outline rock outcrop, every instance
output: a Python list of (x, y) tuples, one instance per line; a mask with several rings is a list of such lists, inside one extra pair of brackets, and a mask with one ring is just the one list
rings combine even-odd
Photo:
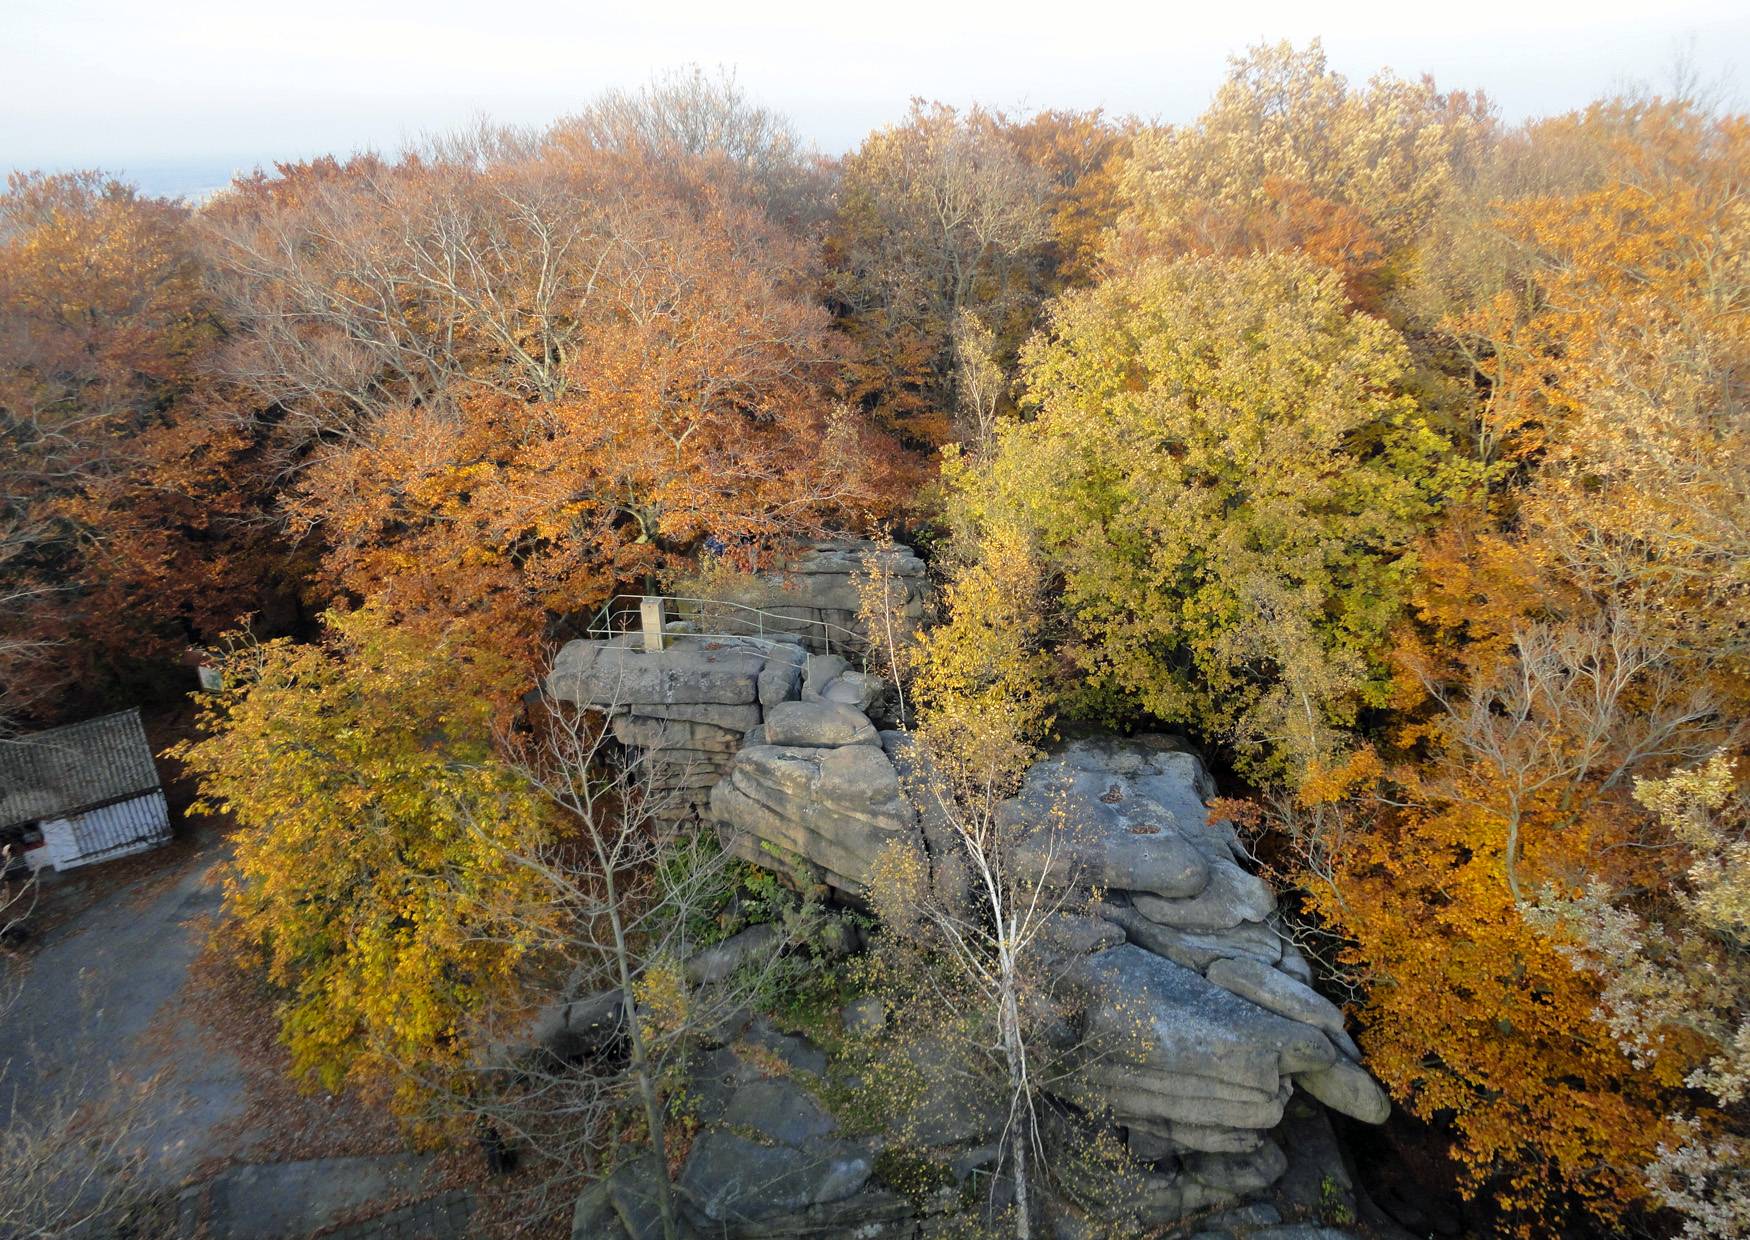
[[(808, 1039), (780, 1032), (762, 1019), (745, 1017), (694, 1059), (685, 1091), (696, 1130), (673, 1182), (680, 1233), (689, 1237), (914, 1240), (922, 1236), (964, 1234), (970, 1224), (1008, 1205), (996, 1136), (1005, 1119), (999, 1108), (969, 1106), (952, 1085), (965, 1066), (949, 1063), (950, 1052), (923, 1042), (913, 1049), (913, 1068), (921, 1084), (905, 1144), (846, 1119), (828, 1102), (855, 1093), (856, 1079)], [(1344, 1232), (1307, 1225), (1283, 1226), (1284, 1217), (1313, 1218), (1339, 1207), (1354, 1208), (1349, 1179), (1324, 1112), (1297, 1098), (1269, 1139), (1241, 1151), (1186, 1154), (1169, 1172), (1141, 1138), (1133, 1139), (1132, 1151), (1149, 1166), (1110, 1213), (1093, 1216), (1052, 1204), (1049, 1234), (1084, 1238), (1133, 1233), (1114, 1225), (1120, 1212), (1171, 1222), (1177, 1230), (1159, 1233), (1207, 1240), (1266, 1237), (1272, 1240), (1348, 1240)], [(647, 1160), (632, 1160), (590, 1187), (575, 1203), (572, 1240), (652, 1240), (661, 1235), (654, 1169)], [(844, 1024), (850, 1038), (869, 1036), (886, 1017), (870, 1022), (866, 999), (859, 1010), (846, 1009)]]
[(840, 657), (813, 655), (807, 659), (801, 700), (772, 707), (764, 725), (751, 731), (724, 778), (710, 793), (710, 814), (721, 827), (724, 846), (750, 861), (776, 869), (802, 865), (830, 887), (856, 899), (862, 896), (877, 858), (890, 841), (919, 839), (918, 817), (904, 794), (897, 768), (872, 723), (852, 696), (862, 697), (873, 679), (849, 670)]
[(728, 772), (748, 732), (761, 726), (768, 709), (799, 697), (807, 654), (795, 639), (673, 637), (662, 652), (646, 652), (637, 633), (607, 640), (569, 642), (558, 653), (546, 682), (546, 691), (556, 699), (607, 713), (616, 739), (648, 756), (650, 784), (661, 800), (658, 812), (668, 818), (686, 817), (706, 806), (712, 789)]
[(1147, 1222), (1165, 1222), (1212, 1203), (1248, 1196), (1273, 1183), (1285, 1165), (1272, 1138), (1297, 1087), (1331, 1108), (1370, 1122), (1381, 1122), (1389, 1109), (1385, 1093), (1358, 1065), (1339, 1010), (1304, 983), (1311, 973), (1278, 922), (1274, 892), (1245, 867), (1249, 860), (1230, 824), (1211, 820), (1205, 802), (1214, 788), (1200, 761), (1170, 737), (1142, 736), (1126, 740), (1076, 740), (1035, 765), (1002, 816), (1022, 840), (1022, 860), (1050, 882), (1083, 884), (1104, 893), (1093, 913), (1126, 940), (1117, 946), (1083, 934), (1086, 948), (1065, 972), (1069, 986), (1080, 995), (1088, 1063), (1082, 1072), (1083, 1102), (1105, 1110), (1125, 1132), (1133, 1153), (1162, 1178), (1142, 1210)]
[[(1246, 867), (1250, 861), (1230, 824), (1211, 820), (1205, 801), (1215, 790), (1200, 760), (1170, 737), (1073, 741), (1036, 764), (1000, 817), (1017, 834), (1019, 866), (1049, 883), (1101, 891), (1091, 916), (1065, 919), (1050, 935), (1082, 1012), (1081, 1037), (1090, 1050), (1078, 1101), (1108, 1113), (1158, 1181), (1138, 1210), (1155, 1223), (1253, 1193), (1273, 1182), (1284, 1166), (1272, 1138), (1297, 1087), (1331, 1108), (1373, 1123), (1385, 1118), (1387, 1097), (1360, 1067), (1339, 1010), (1304, 983), (1311, 973), (1278, 922), (1274, 892)], [(712, 809), (731, 847), (752, 861), (774, 867), (799, 859), (835, 889), (860, 896), (879, 851), (891, 840), (922, 841), (922, 826), (902, 795), (903, 738), (884, 732), (880, 748), (844, 714), (818, 715), (787, 706), (776, 746), (757, 730), (712, 795)]]
[[(1143, 1186), (1121, 1209), (1148, 1227), (1258, 1200), (1293, 1179), (1292, 1126), (1324, 1123), (1321, 1105), (1371, 1123), (1386, 1118), (1388, 1099), (1362, 1067), (1340, 1010), (1310, 987), (1313, 973), (1280, 924), (1274, 891), (1257, 875), (1232, 825), (1209, 817), (1214, 785), (1198, 757), (1172, 737), (1072, 740), (1038, 762), (999, 816), (1018, 841), (1012, 864), (1045, 885), (1071, 889), (1079, 914), (1057, 916), (1043, 939), (1072, 998), (1081, 1066), (1061, 1098), (1088, 1123), (1115, 1127), (1137, 1161)], [(872, 719), (884, 687), (837, 654), (807, 653), (798, 640), (677, 637), (655, 654), (628, 640), (571, 643), (559, 655), (547, 684), (554, 696), (607, 711), (618, 739), (649, 754), (657, 787), (716, 825), (729, 851), (783, 874), (804, 870), (852, 902), (863, 898), (881, 853), (895, 840), (939, 860), (957, 854), (958, 842), (912, 808), (905, 791), (911, 754), (904, 733), (878, 730)], [(715, 1235), (827, 1235), (850, 1223), (878, 1220), (907, 1236), (918, 1205), (878, 1183), (874, 1145), (844, 1136), (811, 1096), (782, 1081), (755, 1082), (744, 1073), (694, 1144), (679, 1180), (693, 1226)], [(809, 566), (810, 615), (854, 611), (856, 556), (819, 547), (795, 563)], [(636, 1164), (580, 1207), (579, 1219), (636, 1215)], [(753, 931), (690, 964), (699, 977), (732, 970), (741, 953), (766, 949)], [(563, 1030), (581, 1040), (620, 1016), (578, 1003), (563, 1012)], [(941, 1144), (949, 1163), (989, 1141), (944, 1122)], [(945, 1120), (964, 1120), (976, 1111), (946, 1088), (932, 1092)], [(877, 1026), (889, 1018), (877, 1010), (856, 1019)]]
[[(880, 743), (868, 715), (880, 716), (887, 689), (881, 678), (853, 667), (841, 652), (860, 647), (859, 594), (854, 578), (872, 558), (887, 567), (900, 612), (913, 621), (924, 615), (925, 566), (908, 547), (862, 540), (816, 542), (765, 575), (775, 590), (755, 620), (733, 611), (743, 635), (699, 635), (696, 622), (671, 618), (665, 650), (650, 653), (638, 631), (603, 640), (577, 640), (563, 646), (546, 681), (554, 698), (608, 713), (616, 739), (650, 756), (653, 788), (664, 795), (663, 815), (674, 818), (705, 810), (711, 790), (729, 771), (734, 754), (747, 743), (818, 748)], [(776, 729), (762, 742), (754, 732), (784, 703), (794, 704), (777, 714)], [(854, 821), (859, 792), (848, 789)], [(858, 758), (837, 765), (849, 772)], [(793, 783), (795, 772), (774, 774)], [(773, 846), (787, 847), (779, 831)]]
[(837, 746), (751, 744), (739, 752), (728, 776), (711, 790), (711, 815), (724, 826), (723, 841), (732, 852), (770, 868), (784, 868), (794, 860), (808, 864), (828, 886), (858, 897), (887, 842), (916, 836), (916, 816), (903, 795), (892, 761), (878, 745), (854, 743)]
[(860, 598), (855, 578), (864, 571), (864, 564), (872, 558), (879, 562), (891, 577), (898, 610), (912, 621), (923, 617), (926, 585), (925, 567), (915, 553), (903, 545), (862, 540), (832, 540), (813, 543), (763, 576), (778, 588), (778, 594), (761, 609), (791, 622), (795, 634), (810, 639), (825, 624), (833, 633), (860, 632)]

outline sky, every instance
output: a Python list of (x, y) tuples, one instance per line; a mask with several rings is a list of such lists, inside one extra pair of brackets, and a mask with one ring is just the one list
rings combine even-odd
[(384, 151), (479, 118), (538, 125), (575, 110), (605, 87), (637, 87), (659, 73), (693, 63), (730, 68), (755, 99), (790, 113), (805, 137), (835, 154), (903, 113), (911, 96), (1012, 107), (1097, 107), (1175, 123), (1193, 119), (1221, 80), (1229, 57), (1262, 40), (1322, 38), (1332, 67), (1358, 80), (1386, 67), (1406, 76), (1430, 72), (1443, 88), (1484, 88), (1509, 119), (1566, 110), (1626, 84), (1664, 85), (1681, 57), (1743, 105), (1750, 94), (1750, 4), (1742, 0), (1467, 0), (1466, 4), (1227, 0), (1075, 0), (956, 3), (952, 0), (814, 0), (810, 3), (504, 0), (169, 0), (0, 0), (0, 169), (104, 167), (159, 193), (202, 192), (257, 164), (369, 148)]

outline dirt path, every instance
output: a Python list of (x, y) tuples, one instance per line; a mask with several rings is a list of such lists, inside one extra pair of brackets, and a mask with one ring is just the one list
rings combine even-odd
[(74, 890), (103, 883), (97, 874), (66, 880), (45, 892), (42, 905), (47, 927), (17, 974), (17, 997), (0, 1018), (0, 1042), (7, 1065), (0, 1097), (0, 1114), (28, 1116), (52, 1105), (89, 1102), (125, 1082), (140, 1083), (160, 1073), (159, 1083), (145, 1095), (144, 1129), (152, 1149), (150, 1174), (171, 1185), (205, 1158), (233, 1153), (216, 1145), (216, 1129), (243, 1113), (243, 1080), (234, 1058), (208, 1048), (195, 1052), (192, 1039), (180, 1039), (188, 1053), (165, 1057), (146, 1035), (167, 1020), (183, 1026), (190, 1018), (175, 1008), (191, 966), (203, 947), (208, 919), (217, 912), (220, 894), (210, 875), (222, 857), (222, 841), (211, 831), (204, 838), (180, 842), (169, 866), (155, 867), (106, 891)]
[[(281, 1240), (428, 1195), (432, 1158), (407, 1153), (392, 1123), (347, 1099), (303, 1096), (285, 1080), (284, 1054), (274, 1037), (271, 1003), (254, 985), (203, 955), (222, 901), (216, 873), (227, 853), (222, 823), (194, 818), (178, 822), (176, 842), (158, 852), (70, 875), (47, 884), (31, 922), (35, 936), (24, 954), (0, 963), (9, 1002), (0, 1013), (0, 1123), (36, 1123), (47, 1110), (85, 1108), (106, 1124), (126, 1123), (146, 1157), (144, 1176), (152, 1190), (181, 1191), (181, 1234), (217, 1240)], [(468, 1211), (456, 1206), (454, 1235), (461, 1235)]]

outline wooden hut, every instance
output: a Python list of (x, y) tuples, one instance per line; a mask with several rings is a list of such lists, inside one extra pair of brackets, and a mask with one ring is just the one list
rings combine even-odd
[(0, 843), (8, 844), (33, 869), (64, 870), (149, 849), (170, 839), (168, 810), (150, 747), (137, 708), (122, 712), (18, 738), (0, 740)]

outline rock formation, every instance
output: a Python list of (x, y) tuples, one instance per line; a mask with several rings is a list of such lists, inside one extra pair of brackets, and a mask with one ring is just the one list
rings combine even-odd
[(860, 631), (860, 597), (854, 578), (864, 570), (865, 561), (874, 556), (892, 577), (900, 613), (915, 621), (924, 615), (925, 569), (921, 560), (907, 547), (891, 543), (878, 544), (864, 540), (817, 541), (764, 575), (780, 592), (763, 610), (791, 621), (797, 634), (805, 637), (821, 623), (837, 631)]
[(845, 669), (834, 656), (810, 656), (804, 681), (806, 699), (780, 704), (769, 712), (765, 724), (751, 731), (724, 779), (711, 791), (710, 814), (721, 827), (724, 846), (753, 863), (779, 868), (800, 863), (829, 886), (855, 899), (865, 892), (867, 877), (887, 843), (917, 839), (918, 817), (904, 795), (897, 770), (874, 726), (851, 696), (867, 693), (872, 680)]
[[(805, 1039), (777, 1031), (762, 1019), (750, 1018), (698, 1057), (686, 1091), (696, 1131), (674, 1184), (683, 1236), (740, 1239), (790, 1237), (916, 1240), (924, 1236), (965, 1234), (953, 1219), (1003, 1179), (995, 1175), (1002, 1114), (965, 1105), (951, 1087), (926, 1089), (928, 1158), (909, 1151), (897, 1157), (884, 1138), (837, 1117), (826, 1101), (845, 1086), (825, 1052)], [(1269, 1143), (1241, 1158), (1187, 1157), (1187, 1172), (1172, 1178), (1155, 1171), (1126, 1212), (1173, 1220), (1176, 1229), (1146, 1233), (1215, 1240), (1346, 1240), (1336, 1229), (1282, 1224), (1285, 1216), (1303, 1217), (1354, 1204), (1347, 1175), (1325, 1114), (1297, 1098)], [(661, 1235), (652, 1166), (635, 1159), (589, 1187), (575, 1203), (572, 1240), (652, 1240)], [(1114, 1234), (1110, 1218), (1088, 1219), (1054, 1208), (1044, 1234), (1093, 1240)], [(867, 1013), (847, 1008), (844, 1027), (853, 1038), (868, 1025)]]
[(727, 774), (745, 736), (763, 722), (767, 708), (798, 697), (807, 654), (796, 639), (674, 637), (661, 652), (646, 652), (638, 633), (606, 640), (569, 642), (558, 654), (546, 682), (547, 692), (558, 700), (599, 710), (609, 715), (614, 736), (623, 743), (648, 755), (650, 783), (663, 802), (657, 812), (671, 818), (685, 817), (707, 806), (711, 789)]
[[(1295, 1085), (1331, 1107), (1368, 1122), (1383, 1122), (1389, 1105), (1383, 1091), (1355, 1064), (1358, 1054), (1337, 1008), (1309, 987), (1310, 968), (1279, 925), (1271, 889), (1244, 867), (1249, 860), (1230, 825), (1210, 820), (1204, 801), (1214, 788), (1199, 760), (1169, 737), (1142, 736), (1128, 740), (1078, 740), (1037, 764), (1004, 814), (1026, 841), (1029, 823), (1052, 823), (1059, 837), (1054, 865), (1105, 891), (1097, 915), (1122, 929), (1127, 943), (1090, 953), (1073, 968), (1072, 980), (1086, 994), (1088, 1030), (1112, 1038), (1133, 1037), (1138, 1004), (1147, 1015), (1139, 1053), (1115, 1058), (1090, 1071), (1135, 1146), (1175, 1155), (1253, 1155), (1277, 1122)], [(1208, 1177), (1213, 1164), (1207, 1156), (1188, 1161), (1189, 1174)]]
[[(1307, 1098), (1367, 1122), (1383, 1121), (1388, 1099), (1362, 1067), (1339, 1010), (1310, 987), (1311, 969), (1281, 927), (1273, 891), (1256, 874), (1231, 825), (1208, 817), (1213, 784), (1199, 759), (1172, 737), (1072, 740), (1037, 763), (1000, 816), (1018, 840), (1014, 864), (1045, 882), (1100, 893), (1085, 916), (1061, 918), (1048, 938), (1079, 1015), (1079, 1042), (1090, 1049), (1069, 1099), (1093, 1121), (1117, 1127), (1139, 1164), (1146, 1188), (1123, 1209), (1150, 1227), (1258, 1198), (1284, 1179), (1294, 1158), (1281, 1139), (1289, 1128), (1325, 1122)], [(807, 654), (796, 641), (680, 638), (657, 654), (623, 642), (573, 642), (560, 654), (548, 683), (555, 696), (608, 711), (619, 739), (651, 753), (659, 785), (718, 827), (726, 847), (751, 862), (786, 873), (802, 867), (849, 900), (862, 898), (880, 852), (893, 840), (938, 854), (957, 845), (921, 821), (901, 786), (908, 758), (904, 734), (878, 731), (868, 715), (883, 687), (835, 654)], [(697, 1140), (679, 1179), (698, 1227), (727, 1235), (826, 1235), (855, 1217), (900, 1222), (905, 1203), (869, 1181), (873, 1147), (844, 1141), (811, 1100), (771, 1082), (726, 1104), (747, 1122), (724, 1122)], [(847, 578), (855, 563), (817, 550), (805, 562), (836, 567), (813, 576)], [(743, 1192), (756, 1179), (772, 1187), (755, 1201)], [(604, 1187), (591, 1209), (615, 1209)]]
[[(867, 730), (866, 742), (878, 743), (867, 716), (881, 717), (886, 685), (853, 665), (842, 654), (860, 641), (859, 598), (854, 577), (872, 557), (891, 573), (899, 610), (913, 621), (924, 614), (925, 566), (908, 547), (860, 540), (815, 542), (764, 576), (777, 591), (756, 619), (732, 611), (734, 635), (697, 635), (697, 622), (672, 618), (666, 650), (647, 653), (640, 633), (567, 643), (558, 654), (545, 686), (556, 699), (605, 711), (620, 742), (650, 755), (653, 789), (665, 795), (664, 816), (681, 817), (705, 810), (711, 789), (727, 774), (733, 757), (778, 704), (804, 702), (812, 708), (781, 716), (779, 730), (764, 742), (773, 746), (831, 747), (843, 743), (825, 706), (847, 706)], [(796, 773), (774, 770), (773, 777), (781, 780)], [(856, 758), (840, 763), (849, 773)]]
[[(1080, 957), (1066, 973), (1083, 1011), (1082, 1037), (1092, 1049), (1080, 1101), (1103, 1109), (1123, 1131), (1151, 1186), (1132, 1207), (1146, 1223), (1163, 1223), (1262, 1193), (1282, 1176), (1289, 1162), (1275, 1135), (1297, 1088), (1331, 1108), (1373, 1123), (1386, 1118), (1386, 1095), (1360, 1067), (1339, 1010), (1307, 985), (1311, 971), (1278, 922), (1274, 892), (1245, 867), (1249, 861), (1231, 825), (1210, 819), (1205, 801), (1215, 790), (1199, 759), (1169, 737), (1145, 736), (1126, 740), (1075, 740), (1035, 765), (1020, 792), (1000, 813), (1019, 838), (1020, 863), (1050, 882), (1077, 883), (1103, 892), (1094, 916), (1053, 936), (1058, 951)], [(742, 856), (769, 866), (783, 853), (803, 858), (834, 887), (854, 895), (863, 891), (874, 856), (889, 839), (917, 838), (921, 828), (899, 791), (897, 734), (883, 733), (884, 748), (835, 712), (831, 729), (780, 730), (783, 746), (755, 733), (712, 795), (712, 811)]]

